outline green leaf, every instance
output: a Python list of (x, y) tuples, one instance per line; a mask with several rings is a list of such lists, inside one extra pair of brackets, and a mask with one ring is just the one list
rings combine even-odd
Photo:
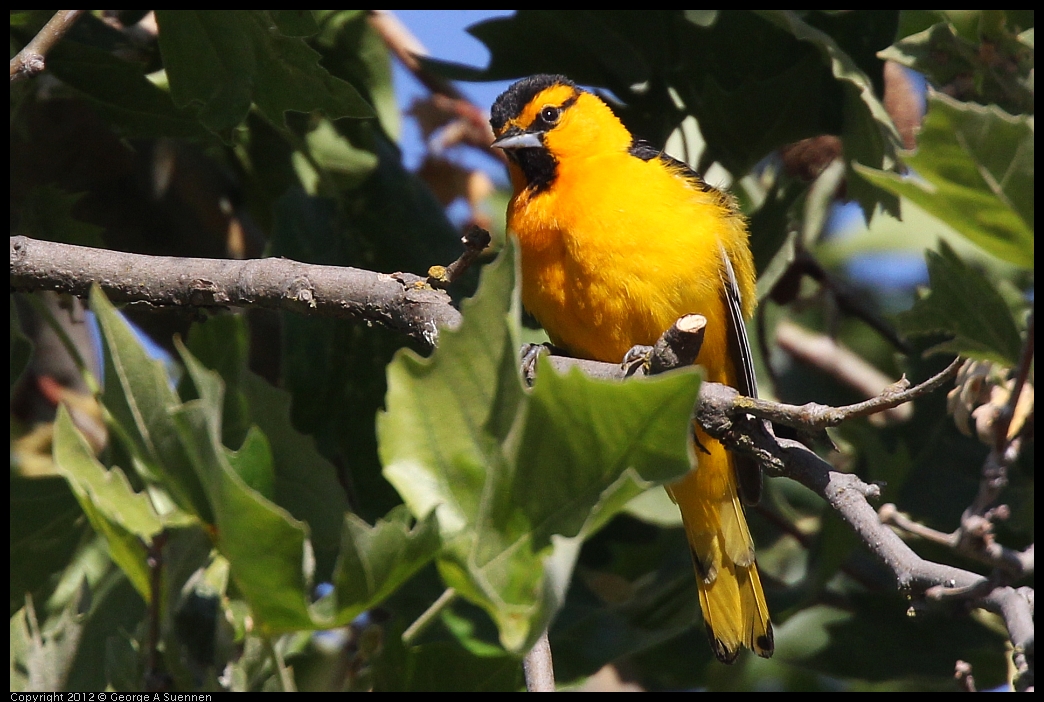
[(1033, 72), (1034, 58), (1032, 39), (1027, 43), (1008, 28), (1004, 11), (983, 11), (983, 24), (991, 24), (990, 29), (981, 28), (973, 41), (962, 37), (951, 22), (940, 22), (920, 32), (907, 36), (879, 54), (883, 59), (892, 60), (922, 73), (938, 88), (957, 92), (960, 100), (974, 100), (984, 105), (995, 104), (1008, 112), (1033, 114), (1034, 108)]
[[(331, 75), (318, 64), (320, 56), (299, 36), (285, 36), (278, 30), (287, 25), (286, 16), (280, 15), (277, 22), (265, 11), (226, 10), (172, 11), (163, 10), (156, 13), (159, 28), (159, 42), (174, 102), (182, 108), (194, 103), (201, 105), (200, 118), (207, 127), (223, 135), (243, 121), (253, 102), (273, 125), (283, 126), (286, 111), (307, 112), (322, 109), (330, 119), (373, 116), (372, 110), (352, 85)], [(299, 21), (288, 29), (296, 34), (304, 29)]]
[(594, 532), (644, 488), (674, 479), (688, 471), (687, 432), (700, 379), (693, 369), (651, 379), (618, 383), (593, 380), (576, 371), (560, 377), (543, 361), (533, 393), (524, 392), (518, 372), (519, 305), (514, 281), (514, 245), (484, 271), (480, 292), (465, 305), (464, 321), (457, 332), (444, 332), (437, 352), (428, 360), (408, 351), (400, 352), (388, 369), (387, 411), (378, 416), (378, 437), (385, 475), (416, 516), (437, 515), (444, 546), (438, 562), (445, 583), (487, 611), (498, 625), (503, 645), (514, 652), (524, 651), (547, 625), (563, 600), (580, 540)]
[(916, 173), (916, 177), (904, 177), (857, 166), (858, 173), (881, 187), (909, 199), (959, 232), (985, 250), (1004, 260), (1026, 268), (1033, 268), (1034, 190), (1034, 132), (1031, 118), (1010, 116), (997, 108), (957, 102), (941, 94), (931, 96), (929, 111), (918, 140), (917, 151), (904, 156), (904, 160)]
[[(222, 443), (229, 447), (238, 447), (246, 440), (247, 434), (254, 423), (250, 413), (254, 406), (243, 393), (242, 388), (249, 358), (249, 330), (244, 316), (236, 314), (215, 314), (200, 322), (193, 323), (189, 330), (185, 344), (188, 351), (206, 367), (219, 373), (225, 386), (222, 420)], [(198, 394), (189, 377), (182, 376), (179, 393), (183, 400), (195, 399)]]
[(18, 233), (35, 238), (84, 246), (103, 247), (102, 234), (103, 228), (76, 219), (72, 213), (72, 209), (83, 196), (83, 193), (70, 194), (53, 185), (45, 185), (31, 189), (21, 202), (18, 220)]
[(378, 158), (373, 152), (353, 146), (350, 141), (340, 134), (329, 120), (320, 120), (316, 126), (306, 134), (305, 139), (309, 152), (317, 165), (327, 172), (343, 177), (337, 182), (345, 187), (356, 187), (371, 174), (378, 164)]
[[(392, 487), (381, 477), (374, 426), (376, 413), (383, 405), (386, 388), (385, 369), (395, 351), (406, 343), (403, 336), (378, 326), (370, 327), (343, 321), (284, 314), (281, 326), (282, 386), (293, 395), (293, 425), (308, 430), (322, 453), (348, 473), (357, 497), (356, 511), (371, 523), (402, 502)], [(460, 253), (459, 236), (426, 186), (403, 168), (395, 147), (382, 136), (376, 135), (378, 167), (361, 186), (342, 194), (340, 211), (333, 200), (306, 196), (299, 188), (292, 188), (276, 203), (272, 254), (312, 263), (357, 266), (371, 270), (425, 272), (433, 262), (454, 260)], [(334, 549), (339, 542), (342, 518), (339, 514), (331, 527)]]
[[(567, 680), (578, 675), (589, 675), (611, 661), (630, 656), (692, 630), (698, 608), (697, 593), (688, 545), (682, 529), (654, 529), (627, 519), (618, 519), (604, 530), (585, 552), (565, 606), (549, 632), (557, 676)], [(694, 672), (706, 666), (712, 659), (712, 653), (702, 640), (684, 652), (685, 667)], [(647, 495), (661, 495), (670, 502), (665, 490), (651, 490)], [(676, 506), (669, 503), (668, 512), (678, 514)], [(598, 551), (598, 558), (589, 556)]]
[(369, 22), (369, 13), (364, 10), (318, 10), (314, 12), (319, 23), (318, 34), (310, 41), (323, 55), (322, 65), (335, 76), (356, 86), (373, 107), (386, 134), (394, 141), (400, 141), (402, 119), (393, 84), (392, 55), (380, 35)]
[(223, 446), (231, 467), (247, 486), (269, 500), (273, 500), (275, 480), (272, 451), (266, 436), (256, 426), (252, 426), (238, 450), (234, 451)]
[(374, 666), (374, 691), (389, 692), (415, 691), (420, 692), (517, 692), (524, 683), (521, 663), (516, 655), (505, 654), (481, 656), (462, 648), (454, 642), (440, 642), (411, 647), (404, 646), (399, 633), (393, 630), (385, 641), (382, 652)]
[(311, 10), (271, 10), (269, 12), (272, 22), (277, 26), (280, 33), (289, 37), (307, 37), (315, 34), (320, 30)]
[(83, 513), (66, 480), (60, 477), (24, 478), (12, 472), (10, 479), (9, 556), (10, 577), (9, 586), (11, 615), (25, 605), (27, 595), (31, 595), (34, 602), (47, 602), (62, 573), (68, 567), (84, 535)]
[[(74, 663), (66, 682), (66, 690), (102, 689), (110, 682), (108, 651), (114, 639), (126, 640), (134, 636), (131, 632), (140, 631), (143, 622), (147, 621), (148, 609), (144, 600), (137, 595), (125, 575), (115, 568), (111, 568), (91, 589), (91, 607), (86, 619), (82, 635), (79, 639)], [(136, 690), (140, 690), (141, 678), (139, 673)]]
[(513, 506), (521, 506), (535, 526), (532, 536), (538, 549), (549, 543), (551, 535), (590, 535), (646, 488), (674, 480), (688, 472), (690, 465), (686, 447), (692, 409), (700, 383), (695, 368), (626, 383), (590, 380), (578, 368), (559, 376), (545, 361), (542, 376), (535, 382), (517, 459)]
[(15, 385), (21, 377), (29, 363), (33, 350), (33, 344), (22, 331), (14, 296), (11, 296), (10, 301), (9, 323), (10, 361), (10, 393), (13, 394)]
[(172, 416), (184, 441), (184, 448), (204, 485), (215, 519), (218, 549), (230, 562), (234, 579), (262, 623), (273, 632), (313, 627), (308, 605), (314, 559), (306, 553), (307, 526), (248, 486), (229, 464), (224, 446), (220, 443), (223, 384), (218, 374), (205, 368), (183, 347), (178, 350), (201, 397), (172, 410)]
[(55, 430), (54, 453), (57, 468), (67, 479), (81, 501), (85, 498), (110, 521), (147, 543), (164, 528), (163, 521), (146, 494), (134, 490), (123, 471), (117, 467), (106, 469), (94, 456), (88, 444), (72, 422), (67, 410), (63, 405), (59, 409)]
[(410, 528), (411, 516), (405, 506), (399, 506), (371, 527), (363, 520), (352, 514), (346, 514), (340, 555), (334, 577), (338, 622), (348, 623), (365, 610), (378, 605), (433, 558), (439, 547), (438, 527), (432, 515)]
[[(897, 130), (880, 100), (876, 96), (873, 83), (864, 71), (837, 43), (830, 35), (806, 22), (795, 12), (785, 10), (757, 12), (761, 17), (790, 33), (796, 38), (815, 47), (829, 66), (832, 75), (843, 94), (841, 135), (845, 145), (845, 159), (850, 167), (858, 163), (886, 170), (892, 168), (896, 163), (901, 141)], [(892, 198), (882, 198), (882, 192), (867, 187), (851, 177), (848, 181), (848, 196), (859, 202), (868, 219), (879, 202), (887, 211), (898, 211), (898, 202)]]
[(163, 364), (148, 357), (136, 336), (96, 284), (90, 293), (90, 306), (101, 328), (104, 366), (104, 388), (101, 400), (110, 415), (110, 427), (126, 446), (134, 460), (134, 468), (145, 480), (162, 485), (179, 508), (209, 524), (215, 521), (203, 486), (184, 445), (184, 439), (172, 416), (182, 402), (171, 387)]
[(998, 291), (980, 274), (967, 266), (944, 242), (939, 253), (928, 251), (926, 257), (930, 282), (930, 292), (916, 303), (911, 310), (900, 315), (898, 321), (901, 332), (911, 335), (941, 333), (954, 335), (953, 339), (933, 347), (925, 353), (954, 353), (973, 358), (996, 361), (1007, 366), (1014, 366), (1020, 354), (1021, 342), (1019, 331), (1011, 312)]
[(22, 666), (17, 666), (12, 655), (12, 684), (15, 670), (23, 666), (27, 673), (26, 690), (65, 690), (68, 679), (76, 658), (79, 641), (84, 634), (85, 624), (84, 611), (89, 608), (90, 594), (87, 582), (83, 581), (71, 600), (64, 604), (62, 611), (48, 623), (48, 629), (44, 632), (36, 619), (35, 612), (28, 607), (16, 614), (11, 623), (12, 653), (19, 653)]
[[(104, 689), (111, 679), (107, 664), (107, 646), (116, 638), (130, 644), (147, 614), (145, 603), (119, 569), (112, 566), (105, 556), (103, 541), (84, 543), (75, 563), (61, 576), (69, 586), (68, 592), (43, 606), (43, 601), (34, 600), (35, 616), (27, 622), (26, 609), (11, 618), (11, 690), (67, 690)], [(141, 673), (136, 674), (137, 684), (133, 689), (141, 689)], [(57, 481), (65, 487), (66, 481), (58, 477)], [(140, 659), (134, 656), (136, 667)]]
[[(813, 670), (871, 681), (893, 681), (904, 676), (916, 676), (912, 683), (919, 689), (925, 689), (925, 677), (961, 655), (974, 655), (987, 679), (1003, 679), (1003, 653), (999, 646), (987, 643), (998, 639), (998, 632), (987, 630), (972, 618), (948, 616), (940, 612), (922, 612), (913, 617), (895, 593), (850, 594), (846, 595), (851, 607), (867, 616), (853, 616), (850, 610), (820, 604), (803, 609), (776, 628), (776, 655)], [(931, 647), (922, 644), (929, 637), (935, 642)]]
[(317, 561), (316, 575), (325, 579), (333, 566), (341, 540), (342, 524), (348, 505), (344, 489), (337, 477), (337, 470), (318, 450), (313, 438), (296, 430), (290, 419), (290, 397), (288, 393), (271, 385), (252, 373), (246, 372), (240, 389), (250, 408), (250, 418), (267, 438), (271, 448), (275, 481), (273, 491), (275, 501), (297, 519), (308, 523)]
[[(306, 566), (302, 580), (302, 559), (307, 559), (301, 525), (247, 486), (228, 470), (214, 473), (223, 479), (209, 485), (217, 521), (220, 551), (230, 560), (233, 576), (261, 619), (276, 630), (346, 625), (361, 612), (380, 603), (433, 557), (438, 547), (438, 534), (432, 522), (423, 522), (409, 530), (405, 509), (395, 511), (371, 528), (354, 515), (344, 515), (344, 496), (331, 465), (318, 454), (311, 439), (295, 431), (289, 421), (289, 397), (240, 367), (240, 386), (252, 416), (271, 439), (253, 426), (235, 460), (248, 460), (241, 454), (261, 451), (263, 460), (253, 461), (252, 472), (267, 464), (269, 475), (251, 473), (253, 480), (269, 484), (274, 479), (280, 502), (324, 533), (335, 516), (344, 529), (340, 534), (340, 553), (334, 572), (336, 611), (329, 613), (322, 604), (307, 614), (298, 607), (308, 595), (310, 571)], [(218, 410), (222, 405), (223, 385), (216, 373), (206, 370), (186, 349), (180, 349), (191, 379), (201, 397), (185, 406), (198, 411), (193, 422), (210, 424), (209, 437), (220, 435)], [(212, 334), (196, 331), (193, 342), (207, 350)], [(227, 329), (233, 319), (204, 324)], [(215, 463), (218, 454), (200, 459), (201, 464)], [(274, 463), (278, 475), (270, 475)]]
[(122, 569), (143, 599), (148, 601), (152, 598), (146, 547), (163, 528), (163, 523), (146, 494), (135, 492), (120, 468), (106, 469), (93, 455), (89, 446), (73, 424), (66, 408), (61, 406), (55, 424), (53, 451), (56, 468), (67, 480), (95, 531), (107, 539), (112, 560)]
[[(346, 524), (344, 494), (331, 465), (318, 454), (311, 439), (296, 432), (289, 421), (289, 395), (271, 387), (245, 369), (246, 353), (243, 323), (232, 316), (215, 318), (192, 330), (191, 343), (226, 373), (239, 399), (227, 403), (223, 377), (206, 367), (179, 342), (175, 342), (187, 371), (182, 389), (192, 399), (180, 404), (163, 380), (162, 392), (156, 363), (137, 357), (143, 353), (137, 341), (124, 335), (130, 331), (99, 292), (92, 301), (100, 320), (116, 387), (110, 394), (117, 432), (152, 470), (151, 475), (159, 486), (169, 489), (177, 475), (166, 462), (173, 460), (194, 476), (206, 514), (212, 515), (212, 536), (219, 552), (227, 559), (237, 588), (249, 603), (256, 620), (270, 633), (346, 625), (360, 612), (381, 602), (434, 556), (439, 538), (432, 520), (408, 529), (405, 510), (398, 510), (372, 528), (351, 514)], [(342, 547), (336, 571), (335, 609), (309, 606), (314, 563), (308, 528), (268, 496), (277, 496), (328, 539), (331, 519), (338, 520), (334, 545), (322, 544), (330, 558)], [(96, 529), (106, 537), (117, 561), (131, 573), (136, 585), (140, 579), (120, 552), (127, 535), (112, 526), (135, 525), (115, 510), (131, 497), (110, 489), (99, 496), (98, 477), (89, 473), (89, 498), (84, 504)], [(224, 416), (228, 415), (249, 426), (236, 452), (222, 443)], [(145, 446), (160, 433), (169, 434), (165, 452), (152, 452)], [(89, 468), (104, 470), (89, 461), (76, 472), (77, 479)], [(117, 470), (116, 485), (129, 491)], [(93, 509), (110, 521), (96, 521)]]
[(336, 468), (318, 451), (313, 438), (298, 431), (290, 420), (291, 398), (288, 393), (271, 385), (248, 369), (247, 327), (244, 315), (215, 315), (201, 323), (194, 324), (189, 333), (187, 347), (204, 365), (219, 372), (225, 384), (222, 434), (224, 446), (243, 446), (251, 434), (263, 436), (270, 454), (266, 478), (268, 488), (245, 477), (246, 482), (300, 520), (308, 523), (316, 558), (316, 578), (329, 580), (340, 547), (344, 513), (348, 508), (344, 489), (339, 481)]
[[(113, 428), (135, 458), (135, 468), (172, 495), (176, 504), (214, 526), (217, 548), (231, 563), (232, 575), (260, 623), (274, 631), (314, 627), (308, 608), (312, 559), (310, 549), (306, 558), (306, 526), (246, 485), (233, 469), (225, 446), (221, 443), (224, 387), (219, 374), (205, 369), (186, 349), (180, 351), (198, 398), (183, 404), (171, 389), (160, 364), (147, 358), (138, 341), (101, 292), (95, 289), (90, 301), (102, 327), (106, 366), (103, 401), (113, 418)], [(252, 476), (264, 486), (273, 480), (271, 464), (254, 463), (252, 471), (267, 470), (269, 474)]]
[(156, 137), (207, 138), (210, 134), (199, 124), (194, 110), (176, 107), (168, 93), (148, 80), (139, 66), (118, 58), (106, 51), (72, 41), (63, 41), (58, 43), (47, 57), (47, 69), (63, 82), (80, 92), (127, 137)]
[(648, 80), (650, 68), (649, 54), (664, 54), (663, 29), (671, 20), (668, 13), (644, 11), (584, 11), (518, 10), (514, 16), (485, 20), (469, 27), (467, 31), (490, 49), (490, 65), (484, 70), (433, 60), (424, 61), (449, 78), (468, 80), (500, 80), (538, 73), (563, 73), (583, 84), (625, 87)]

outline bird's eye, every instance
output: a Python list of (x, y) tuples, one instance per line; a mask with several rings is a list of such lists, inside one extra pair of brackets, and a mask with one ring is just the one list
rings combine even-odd
[(561, 112), (559, 108), (551, 106), (546, 106), (541, 111), (540, 116), (543, 121), (549, 124), (555, 124), (559, 119)]

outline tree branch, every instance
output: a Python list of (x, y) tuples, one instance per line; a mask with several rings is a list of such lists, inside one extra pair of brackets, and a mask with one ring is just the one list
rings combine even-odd
[(28, 44), (10, 60), (10, 82), (14, 83), (35, 76), (45, 69), (45, 56), (50, 50), (64, 35), (86, 10), (59, 10), (54, 15)]
[(444, 288), (458, 280), (487, 249), (491, 241), (491, 236), (488, 231), (475, 225), (471, 225), (467, 229), (461, 239), (464, 246), (464, 251), (459, 258), (448, 266), (435, 265), (429, 268), (427, 282), (433, 287)]
[(555, 692), (555, 684), (553, 667), (547, 631), (545, 631), (530, 652), (526, 654), (523, 660), (523, 666), (528, 692)]
[[(778, 347), (797, 359), (832, 376), (839, 382), (854, 389), (865, 397), (876, 397), (885, 389), (892, 386), (891, 379), (859, 355), (844, 346), (828, 334), (814, 333), (804, 329), (792, 322), (784, 320), (776, 326), (776, 342)], [(912, 407), (900, 403), (883, 411), (871, 415), (874, 424), (885, 425), (909, 420), (912, 414)]]
[(139, 255), (37, 240), (21, 236), (10, 238), (10, 278), (12, 291), (52, 290), (86, 298), (93, 283), (98, 283), (113, 302), (141, 302), (157, 307), (205, 308), (258, 307), (380, 324), (404, 334), (431, 350), (437, 344), (439, 327), (457, 327), (460, 317), (446, 293), (427, 286), (424, 278), (406, 273), (383, 274), (353, 268), (306, 264), (280, 258), (239, 260), (184, 258)]
[[(1033, 645), (1032, 589), (1015, 590), (974, 572), (925, 560), (883, 522), (869, 500), (880, 496), (879, 487), (867, 484), (854, 474), (839, 472), (800, 442), (775, 437), (766, 427), (762, 419), (770, 419), (810, 431), (835, 425), (844, 419), (864, 415), (913, 400), (941, 387), (960, 367), (959, 359), (937, 375), (912, 388), (905, 379), (884, 391), (879, 397), (847, 407), (833, 408), (818, 405), (792, 406), (740, 396), (733, 387), (705, 381), (701, 386), (695, 419), (708, 433), (734, 451), (753, 456), (769, 474), (794, 479), (822, 497), (845, 520), (878, 559), (891, 571), (900, 590), (929, 599), (960, 597), (1003, 617), (1016, 651), (1016, 664), (1022, 673), (1032, 668), (1021, 648)], [(621, 380), (631, 374), (648, 375), (648, 363), (638, 368), (551, 355), (548, 360), (559, 373), (576, 366), (592, 377)], [(1031, 686), (1032, 674), (1025, 678)], [(1032, 548), (1026, 558), (1032, 560)]]
[(947, 381), (955, 377), (963, 362), (959, 357), (948, 367), (932, 378), (912, 388), (905, 377), (887, 387), (879, 394), (866, 401), (842, 407), (832, 407), (814, 403), (797, 406), (767, 401), (756, 398), (740, 398), (738, 401), (744, 411), (757, 417), (811, 432), (836, 426), (846, 420), (886, 411), (917, 399), (938, 389)]

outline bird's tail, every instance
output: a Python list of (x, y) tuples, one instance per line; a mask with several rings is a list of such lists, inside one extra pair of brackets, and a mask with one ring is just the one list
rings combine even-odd
[(721, 444), (696, 427), (695, 468), (680, 481), (668, 486), (668, 492), (680, 508), (696, 571), (701, 609), (714, 653), (721, 662), (730, 663), (737, 657), (740, 647), (745, 647), (766, 658), (772, 655), (774, 648), (772, 627), (755, 559), (753, 543), (738, 494), (731, 456)]

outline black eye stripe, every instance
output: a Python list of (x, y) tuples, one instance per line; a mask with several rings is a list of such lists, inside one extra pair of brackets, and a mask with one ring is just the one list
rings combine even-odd
[(563, 113), (577, 101), (580, 93), (575, 93), (566, 100), (560, 105), (544, 105), (530, 126), (530, 129), (542, 131), (549, 129), (558, 123)]

